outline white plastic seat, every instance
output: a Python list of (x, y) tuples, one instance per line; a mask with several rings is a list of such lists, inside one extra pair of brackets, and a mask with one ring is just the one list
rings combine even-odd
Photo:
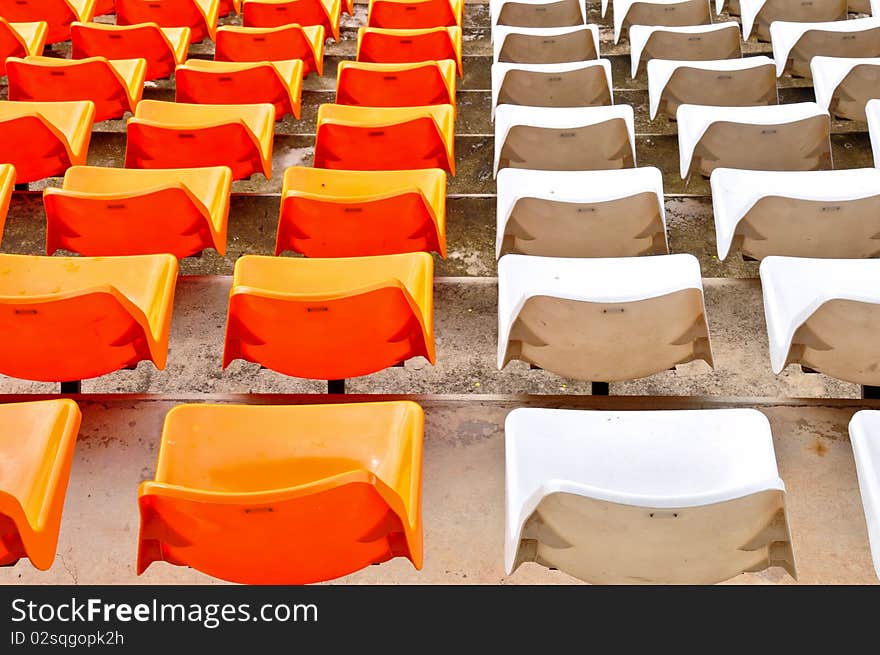
[(495, 142), (494, 175), (502, 168), (512, 167), (539, 170), (601, 170), (635, 167), (634, 113), (631, 105), (572, 108), (539, 108), (504, 104), (497, 107), (495, 114)]
[(508, 104), (538, 107), (574, 107), (613, 105), (612, 93), (611, 62), (605, 58), (591, 61), (555, 64), (530, 64), (496, 63), (492, 65), (492, 119), (498, 104)]
[(870, 99), (865, 106), (866, 117), (871, 145), (874, 164), (875, 168), (880, 168), (880, 99)]
[(631, 65), (631, 77), (635, 78), (638, 74), (641, 61), (655, 59), (702, 61), (726, 59), (737, 59), (741, 57), (741, 42), (739, 25), (735, 20), (716, 24), (678, 27), (632, 25), (629, 30)]
[(711, 106), (748, 106), (778, 104), (774, 61), (768, 57), (757, 56), (739, 59), (726, 59), (711, 61), (683, 61), (652, 59), (647, 64), (650, 117), (653, 121), (659, 112), (674, 118), (679, 105), (688, 104)]
[(849, 424), (849, 433), (856, 466), (872, 557), (876, 574), (880, 579), (880, 410), (862, 410), (854, 414)]
[(746, 41), (755, 30), (759, 40), (770, 41), (769, 25), (778, 20), (793, 22), (824, 22), (846, 20), (847, 16), (847, 0), (823, 0), (819, 2), (806, 2), (802, 0), (739, 0), (743, 37)]
[(810, 65), (814, 90), (817, 104), (828, 110), (834, 116), (859, 121), (866, 121), (865, 105), (869, 99), (880, 98), (880, 58), (850, 58), (817, 56), (812, 58)]
[(626, 257), (647, 254), (664, 254), (668, 252), (662, 178), (661, 170), (651, 167), (606, 171), (538, 171), (508, 168), (501, 170), (497, 177), (497, 207), (496, 258), (509, 253), (559, 257)]
[(777, 76), (782, 76), (785, 72), (804, 77), (810, 77), (810, 60), (816, 56), (853, 57), (880, 57), (880, 17), (867, 17), (853, 20), (812, 23), (774, 21), (770, 27), (773, 55), (776, 62)]
[(880, 259), (826, 259), (771, 256), (762, 261), (760, 268), (772, 369), (777, 375), (790, 363), (797, 363), (839, 379), (863, 385), (880, 386)]
[(733, 247), (755, 260), (774, 255), (798, 257), (841, 258), (864, 258), (880, 256), (880, 170), (872, 168), (820, 171), (789, 172), (744, 170), (716, 168), (711, 175), (711, 185), (718, 254), (719, 259), (726, 259)]
[(582, 0), (490, 0), (491, 25), (493, 30), (497, 26), (505, 25), (509, 26), (545, 28), (580, 25), (585, 24), (586, 15)]
[(613, 13), (614, 43), (619, 42), (624, 28), (633, 25), (647, 25), (677, 27), (684, 26), (703, 25), (711, 23), (711, 16), (709, 0), (615, 0)]
[(636, 411), (629, 412), (519, 408), (509, 413), (505, 422), (506, 488), (505, 564), (508, 575), (526, 561), (553, 568), (595, 584), (655, 583), (670, 584), (712, 584), (743, 573), (778, 566), (797, 576), (785, 501), (785, 486), (778, 473), (769, 420), (755, 409)]
[(599, 33), (597, 25), (581, 25), (574, 27), (542, 28), (530, 28), (499, 26), (493, 29), (493, 53), (495, 62), (533, 64), (566, 63), (593, 60), (599, 58)]
[(696, 258), (688, 254), (616, 258), (555, 258), (512, 254), (503, 256), (498, 263), (499, 292), (498, 369), (515, 359), (525, 361), (566, 378), (608, 382), (641, 378), (695, 360), (705, 360), (711, 367), (713, 362), (703, 298), (700, 268)]
[(790, 104), (748, 107), (716, 107), (696, 105), (680, 105), (677, 114), (681, 178), (686, 179), (692, 171), (708, 177), (715, 168), (722, 167), (758, 170), (820, 170), (832, 168), (829, 114), (815, 103)]

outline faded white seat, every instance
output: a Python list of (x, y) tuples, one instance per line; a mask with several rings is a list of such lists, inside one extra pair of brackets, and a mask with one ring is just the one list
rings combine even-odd
[(777, 76), (781, 76), (786, 72), (805, 77), (810, 77), (810, 60), (816, 56), (853, 57), (880, 57), (880, 17), (867, 17), (853, 20), (810, 23), (775, 21), (770, 26), (772, 48), (777, 70)]
[(634, 79), (638, 73), (641, 61), (656, 59), (699, 61), (741, 58), (741, 44), (739, 24), (734, 20), (710, 25), (675, 27), (632, 25), (629, 30), (631, 65), (631, 75)]
[(494, 173), (505, 167), (524, 168), (539, 170), (597, 170), (635, 167), (634, 117), (631, 105), (571, 108), (552, 108), (530, 107), (503, 104), (497, 107), (495, 114), (495, 144)]
[(772, 368), (777, 375), (790, 363), (798, 363), (836, 378), (862, 385), (880, 386), (880, 259), (826, 259), (771, 256), (762, 261), (760, 268)]
[(682, 104), (690, 104), (712, 106), (748, 106), (778, 104), (774, 61), (764, 55), (739, 59), (725, 59), (713, 61), (682, 61), (653, 59), (648, 62), (648, 82), (650, 117), (652, 121), (659, 112), (674, 118), (678, 107)]
[(668, 252), (666, 233), (662, 174), (658, 168), (646, 167), (605, 171), (538, 171), (509, 168), (501, 170), (497, 177), (497, 207), (496, 258), (508, 253), (560, 257), (626, 257), (647, 254), (664, 254)]
[(591, 61), (553, 64), (534, 64), (494, 63), (491, 70), (492, 84), (492, 119), (499, 104), (507, 104), (537, 107), (576, 107), (613, 105), (612, 93), (611, 62), (605, 58)]
[(497, 26), (505, 25), (509, 26), (546, 28), (555, 27), (581, 25), (585, 24), (586, 15), (582, 0), (490, 0), (491, 25), (493, 29)]
[(716, 168), (711, 175), (711, 184), (718, 257), (725, 260), (732, 247), (755, 259), (776, 255), (799, 257), (839, 258), (863, 258), (880, 256), (880, 169), (870, 168), (823, 171), (781, 172)]
[(498, 365), (500, 369), (517, 358), (569, 379), (609, 382), (641, 378), (700, 358), (712, 366), (712, 357), (704, 304), (699, 263), (693, 255), (683, 254), (617, 258), (559, 258), (510, 254), (502, 257), (498, 265), (499, 291)]
[(599, 57), (599, 33), (597, 25), (582, 25), (574, 27), (542, 28), (528, 28), (499, 26), (493, 29), (493, 53), (495, 62), (537, 64), (562, 63), (594, 60)]
[(804, 0), (739, 0), (743, 37), (746, 41), (756, 30), (758, 39), (769, 42), (771, 36), (769, 28), (772, 22), (779, 20), (793, 22), (824, 22), (846, 20), (847, 16), (847, 0), (822, 0), (818, 2), (804, 2)]
[(778, 473), (769, 420), (755, 409), (644, 411), (603, 411), (518, 408), (509, 413), (505, 422), (506, 492), (505, 564), (508, 575), (526, 561), (554, 568), (585, 581), (598, 584), (652, 583), (679, 584), (711, 584), (743, 573), (778, 566), (796, 576), (785, 499), (785, 486)]
[(834, 116), (860, 121), (867, 121), (865, 107), (868, 100), (880, 97), (880, 58), (852, 58), (817, 56), (812, 58), (810, 65), (814, 90), (817, 104), (826, 109)]
[(790, 104), (746, 107), (715, 107), (696, 105), (680, 105), (677, 114), (681, 177), (685, 180), (692, 171), (708, 177), (716, 167), (739, 168), (757, 170), (819, 170), (832, 168), (829, 114), (815, 103)]
[(614, 42), (618, 43), (624, 28), (633, 25), (647, 25), (677, 27), (682, 26), (690, 26), (711, 23), (709, 0), (615, 0), (613, 14)]
[(875, 168), (880, 168), (880, 99), (870, 99), (865, 106), (866, 117)]
[(862, 410), (854, 414), (849, 424), (849, 433), (856, 466), (872, 557), (876, 574), (880, 579), (880, 410)]

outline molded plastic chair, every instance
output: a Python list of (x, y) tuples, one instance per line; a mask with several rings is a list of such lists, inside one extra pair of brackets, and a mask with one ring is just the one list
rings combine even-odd
[(339, 63), (337, 75), (336, 104), (381, 107), (422, 106), (436, 104), (447, 104), (455, 106), (456, 76), (455, 62), (451, 60), (412, 63), (390, 64), (343, 61)]
[(877, 410), (861, 410), (854, 414), (849, 424), (849, 433), (856, 465), (863, 508), (865, 515), (872, 557), (876, 574), (880, 579), (880, 415)]
[(17, 182), (26, 183), (61, 174), (70, 166), (85, 164), (95, 116), (95, 105), (90, 101), (64, 102), (24, 102), (0, 101), (0, 163), (9, 163), (15, 165)]
[(212, 247), (221, 255), (225, 254), (227, 224), (232, 177), (227, 167), (158, 170), (82, 167), (68, 168), (61, 188), (44, 189), (44, 202), (47, 218), (47, 254), (51, 255), (60, 248), (89, 256), (129, 255), (170, 253), (181, 259)]
[(202, 105), (143, 100), (138, 106), (135, 116), (128, 120), (128, 139), (125, 164), (126, 168), (185, 168), (215, 166), (229, 166), (235, 180), (247, 178), (257, 172), (262, 172), (266, 178), (271, 178), (274, 123), (274, 106), (269, 104)]
[(614, 36), (614, 43), (619, 42), (623, 29), (632, 25), (645, 25), (675, 27), (711, 24), (711, 15), (709, 0), (616, 0), (613, 14)]
[(585, 9), (581, 0), (497, 0), (490, 2), (491, 24), (493, 31), (496, 26), (507, 26), (545, 28), (582, 25), (586, 22)]
[(654, 120), (659, 112), (674, 118), (680, 104), (689, 104), (709, 106), (749, 106), (778, 104), (774, 61), (765, 55), (745, 58), (695, 62), (652, 59), (647, 64), (650, 118)]
[(186, 27), (190, 28), (190, 43), (197, 43), (209, 38), (213, 40), (218, 24), (220, 9), (220, 0), (116, 0), (116, 20), (118, 25), (134, 25), (144, 23), (154, 23), (164, 28), (179, 28)]
[(237, 358), (253, 362), (285, 375), (322, 380), (341, 379), (370, 374), (421, 355), (431, 363), (435, 362), (432, 307), (433, 258), (425, 252), (381, 256), (327, 259), (245, 256), (237, 259), (231, 291), (223, 363), (224, 368)]
[(725, 59), (737, 59), (741, 57), (741, 38), (739, 24), (733, 21), (708, 25), (686, 26), (677, 27), (630, 25), (629, 32), (631, 67), (631, 77), (635, 78), (638, 74), (641, 62), (656, 59), (687, 61), (715, 61)]
[(777, 20), (792, 22), (825, 22), (847, 20), (847, 0), (831, 0), (820, 2), (805, 2), (801, 0), (739, 0), (744, 37), (746, 41), (755, 30), (759, 40), (771, 41), (770, 25)]
[(44, 22), (16, 23), (10, 23), (0, 16), (0, 76), (5, 75), (5, 62), (8, 57), (23, 57), (41, 54), (45, 46), (48, 29), (48, 24)]
[(191, 567), (217, 578), (247, 584), (302, 584), (332, 579), (396, 557), (406, 557), (420, 570), (423, 559), (423, 533), (421, 513), (422, 446), (425, 420), (420, 406), (408, 401), (346, 404), (285, 406), (210, 405), (179, 405), (166, 415), (155, 477), (139, 487), (140, 527), (137, 570), (140, 575), (156, 560)]
[(565, 63), (594, 60), (599, 57), (599, 34), (597, 25), (581, 25), (574, 27), (548, 28), (497, 27), (493, 30), (494, 42), (494, 62), (505, 63), (540, 64)]
[(506, 254), (498, 262), (499, 294), (498, 369), (517, 358), (569, 379), (609, 382), (642, 378), (684, 363), (702, 359), (712, 366), (713, 361), (705, 312), (699, 263), (691, 254), (676, 254), (645, 257), (607, 258), (564, 258)]
[(7, 164), (0, 164), (0, 239), (1, 241), (16, 179), (16, 172), (14, 166)]
[(5, 463), (0, 472), (0, 566), (13, 566), (20, 558), (27, 557), (36, 568), (47, 571), (54, 563), (70, 469), (81, 419), (81, 413), (76, 403), (68, 398), (30, 402), (8, 403), (0, 405), (0, 421), (4, 427), (0, 434), (0, 459)]
[(23, 58), (7, 58), (7, 72), (9, 79), (8, 97), (14, 101), (64, 101), (91, 100), (95, 105), (95, 120), (100, 121), (121, 117), (127, 112), (133, 113), (142, 96), (147, 68), (146, 59), (108, 60), (102, 57), (72, 60), (38, 56)]
[(112, 60), (120, 60), (142, 58), (147, 61), (146, 80), (155, 80), (169, 77), (174, 71), (176, 66), (186, 59), (190, 36), (190, 28), (161, 28), (154, 23), (150, 23), (127, 26), (98, 23), (77, 23), (71, 26), (72, 58), (77, 59), (100, 56)]
[(299, 60), (303, 61), (303, 73), (304, 77), (313, 72), (323, 76), (324, 28), (320, 26), (309, 26), (289, 25), (284, 27), (270, 28), (250, 28), (234, 26), (220, 26), (216, 34), (215, 60), (222, 61), (250, 62)]
[(369, 0), (367, 25), (374, 27), (396, 29), (416, 29), (443, 26), (456, 26), (461, 27), (463, 14), (464, 0)]
[(438, 168), (403, 171), (357, 171), (291, 167), (285, 171), (275, 255), (290, 249), (310, 257), (352, 257), (426, 251), (436, 251), (445, 257), (446, 250), (445, 227), (446, 173)]
[(859, 121), (867, 121), (865, 107), (868, 100), (880, 97), (880, 58), (847, 58), (816, 56), (811, 59), (810, 67), (814, 90), (817, 104), (826, 109), (834, 116)]
[(379, 63), (409, 63), (433, 60), (455, 60), (459, 77), (463, 76), (462, 59), (462, 38), (461, 29), (456, 27), (440, 27), (418, 30), (393, 30), (367, 27), (358, 29), (357, 61)]
[(776, 21), (770, 26), (773, 54), (776, 64), (778, 77), (786, 72), (803, 77), (810, 77), (810, 61), (815, 56), (854, 57), (880, 57), (880, 17), (870, 17), (859, 19), (814, 23)]
[(693, 171), (708, 177), (714, 169), (720, 167), (760, 170), (819, 170), (832, 168), (832, 156), (830, 139), (830, 118), (827, 112), (815, 103), (806, 102), (792, 104), (746, 107), (715, 107), (695, 105), (680, 105), (677, 111), (681, 179), (686, 179)]
[(454, 150), (454, 109), (449, 105), (435, 105), (419, 107), (365, 107), (330, 104), (323, 104), (318, 111), (314, 161), (315, 168), (365, 170), (401, 170), (425, 168), (440, 168), (454, 175), (455, 171)]
[(829, 258), (863, 258), (880, 256), (880, 170), (871, 168), (828, 171), (784, 172), (754, 171), (716, 168), (711, 175), (712, 197), (719, 259), (726, 259), (732, 247), (755, 259), (761, 259), (769, 255)]
[(151, 360), (160, 370), (165, 366), (174, 291), (177, 279), (177, 260), (170, 254), (124, 257), (52, 257), (0, 254), (0, 318), (0, 373), (22, 379), (50, 382), (64, 382), (96, 377), (135, 365), (142, 360)]
[(505, 564), (508, 575), (526, 561), (554, 568), (594, 584), (711, 584), (748, 572), (779, 566), (797, 577), (785, 501), (785, 486), (778, 473), (768, 418), (752, 409), (617, 412), (521, 408), (513, 410), (506, 419), (506, 515)]
[(496, 258), (508, 253), (558, 257), (621, 257), (667, 253), (662, 175), (657, 168), (644, 167), (609, 171), (537, 171), (508, 168), (501, 170), (497, 177), (497, 209)]
[(263, 28), (287, 26), (293, 24), (313, 26), (320, 25), (324, 27), (326, 33), (332, 36), (333, 40), (339, 41), (341, 7), (340, 0), (244, 0), (242, 11), (242, 26), (247, 27), (256, 27)]
[(45, 37), (45, 42), (49, 44), (65, 41), (70, 38), (70, 28), (72, 23), (76, 21), (90, 22), (94, 15), (96, 0), (0, 0), (0, 16), (11, 23), (25, 23), (41, 21), (46, 23), (48, 28)]
[(224, 62), (192, 59), (177, 68), (175, 76), (176, 102), (198, 104), (272, 104), (275, 108), (275, 121), (280, 120), (290, 113), (298, 120), (301, 116), (301, 98), (303, 79), (303, 64), (301, 60), (265, 62)]
[(499, 105), (495, 114), (495, 145), (494, 172), (509, 167), (539, 170), (602, 170), (635, 167), (634, 119), (632, 105), (625, 105), (578, 108), (540, 108), (511, 105)]

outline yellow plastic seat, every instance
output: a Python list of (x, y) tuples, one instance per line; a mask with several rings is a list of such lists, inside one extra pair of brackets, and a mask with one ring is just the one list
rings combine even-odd
[(321, 168), (364, 170), (401, 170), (427, 168), (441, 168), (454, 176), (454, 111), (451, 105), (436, 105), (417, 107), (370, 107), (324, 104), (319, 107), (314, 159), (314, 167)]
[(48, 24), (44, 22), (16, 23), (10, 23), (0, 16), (0, 76), (5, 75), (5, 62), (8, 57), (23, 57), (41, 54), (45, 46), (48, 29)]
[(50, 44), (65, 41), (69, 38), (71, 24), (76, 21), (86, 22), (91, 21), (94, 15), (96, 0), (0, 0), (0, 16), (10, 22), (31, 22), (42, 21), (47, 23), (46, 43)]
[(233, 26), (224, 26), (219, 28), (216, 35), (215, 61), (249, 62), (301, 60), (303, 64), (303, 77), (315, 71), (318, 75), (323, 75), (324, 35), (324, 28), (320, 26), (303, 27), (298, 25), (289, 25), (284, 27), (270, 28), (249, 28)]
[(450, 60), (395, 64), (342, 61), (338, 65), (336, 96), (336, 104), (381, 107), (421, 106), (436, 104), (448, 104), (455, 107), (455, 62)]
[(185, 27), (190, 28), (190, 43), (198, 43), (207, 38), (213, 39), (218, 26), (220, 7), (220, 0), (116, 0), (116, 21), (118, 25), (135, 25), (143, 23), (154, 23), (162, 27), (180, 28)]
[(133, 113), (142, 96), (146, 73), (146, 59), (108, 60), (102, 57), (73, 60), (39, 56), (23, 58), (11, 58), (7, 59), (7, 73), (9, 80), (8, 97), (14, 101), (62, 101), (91, 100), (95, 105), (96, 110), (95, 121), (121, 117), (128, 111)]
[(16, 172), (14, 166), (7, 164), (0, 164), (0, 241), (2, 237), (16, 179)]
[(142, 360), (150, 360), (160, 369), (165, 367), (173, 298), (177, 277), (177, 259), (168, 254), (142, 256), (81, 258), (0, 254), (0, 374), (23, 379), (50, 382), (64, 382), (96, 377), (135, 365)]
[(399, 171), (358, 171), (292, 167), (285, 171), (275, 255), (290, 250), (312, 257), (350, 257), (426, 251), (435, 251), (446, 257), (445, 227), (446, 173), (438, 169)]
[(463, 76), (462, 59), (462, 36), (461, 29), (457, 27), (441, 27), (407, 30), (363, 27), (358, 30), (357, 61), (379, 63), (407, 63), (447, 59), (455, 61), (459, 77)]
[(190, 28), (161, 28), (154, 23), (149, 23), (127, 26), (98, 23), (74, 23), (71, 28), (72, 58), (77, 59), (100, 56), (112, 60), (119, 60), (143, 58), (147, 61), (146, 80), (154, 80), (169, 77), (178, 65), (186, 59), (190, 36)]
[(68, 398), (30, 402), (0, 404), (0, 462), (4, 462), (0, 469), (0, 566), (11, 566), (26, 556), (35, 567), (41, 570), (48, 570), (54, 562), (71, 465), (81, 421), (81, 413), (76, 403)]
[(294, 24), (305, 26), (321, 25), (334, 40), (339, 41), (340, 31), (341, 0), (244, 0), (242, 7), (242, 26), (258, 28), (279, 27)]
[(420, 406), (410, 401), (284, 406), (213, 405), (179, 405), (166, 415), (154, 480), (143, 482), (139, 488), (140, 526), (137, 571), (141, 575), (155, 560), (188, 567), (227, 581), (250, 584), (302, 584), (330, 580), (398, 556), (409, 558), (418, 570), (423, 563), (423, 530), (421, 512), (421, 489), (424, 416)]
[(134, 117), (129, 119), (125, 166), (129, 168), (184, 168), (218, 166), (229, 166), (235, 180), (248, 178), (256, 172), (262, 172), (266, 178), (271, 178), (274, 128), (274, 107), (270, 104), (200, 105), (147, 100), (140, 102)]
[(224, 368), (237, 359), (254, 362), (285, 375), (322, 380), (341, 379), (369, 374), (421, 355), (433, 364), (435, 360), (432, 311), (433, 261), (428, 253), (409, 253), (384, 256), (326, 259), (243, 256), (236, 262), (230, 296), (223, 364)]
[(85, 164), (95, 115), (95, 105), (90, 101), (56, 102), (24, 102), (0, 101), (0, 163), (9, 163), (15, 165), (17, 182), (26, 183), (61, 174), (70, 166)]
[(414, 29), (431, 28), (441, 26), (462, 26), (464, 0), (369, 0), (367, 25), (373, 27), (395, 29)]
[(72, 167), (67, 171), (61, 188), (44, 189), (44, 204), (47, 217), (47, 255), (63, 249), (89, 256), (132, 255), (170, 253), (181, 259), (212, 247), (221, 255), (225, 254), (232, 175), (228, 167), (147, 170), (91, 167)]
[(242, 103), (255, 104), (268, 103), (274, 105), (276, 121), (291, 113), (298, 120), (301, 115), (301, 99), (303, 80), (303, 62), (299, 60), (264, 62), (226, 62), (192, 59), (176, 69), (176, 101), (182, 103), (207, 104), (229, 104)]

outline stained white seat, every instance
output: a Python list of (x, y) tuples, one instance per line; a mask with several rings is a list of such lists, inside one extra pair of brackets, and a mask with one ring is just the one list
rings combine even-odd
[(497, 26), (536, 27), (543, 28), (579, 25), (585, 24), (586, 14), (583, 0), (490, 0), (491, 25), (493, 30)]
[(797, 576), (785, 501), (785, 486), (778, 472), (769, 420), (755, 409), (646, 411), (603, 411), (518, 408), (509, 413), (505, 422), (506, 498), (505, 564), (508, 575), (527, 561), (554, 568), (587, 582), (602, 584), (648, 583), (707, 584), (723, 581), (739, 574), (778, 566)]
[(655, 59), (699, 61), (741, 58), (740, 26), (735, 20), (716, 24), (676, 27), (633, 25), (629, 28), (629, 33), (631, 64), (631, 75), (634, 79), (638, 73), (641, 61)]
[(664, 254), (668, 252), (666, 233), (662, 174), (658, 168), (645, 167), (606, 171), (538, 171), (509, 168), (501, 170), (497, 177), (497, 207), (496, 258), (508, 253), (560, 257), (624, 257), (648, 254)]
[(721, 260), (726, 259), (733, 247), (756, 260), (775, 255), (799, 257), (836, 258), (863, 258), (880, 256), (880, 170), (873, 168), (792, 172), (762, 171), (716, 168), (711, 175), (711, 184), (718, 255)]
[(807, 103), (744, 107), (716, 107), (696, 105), (680, 105), (677, 114), (681, 177), (685, 180), (692, 171), (708, 177), (714, 168), (721, 167), (763, 170), (819, 170), (832, 168), (829, 113), (816, 104)]
[(810, 77), (810, 60), (816, 56), (855, 57), (880, 57), (880, 17), (867, 17), (853, 20), (808, 23), (779, 21), (774, 21), (770, 27), (773, 55), (776, 62), (777, 76), (781, 76), (786, 72), (805, 77)]
[(777, 375), (790, 363), (797, 363), (842, 380), (864, 385), (880, 386), (880, 259), (826, 259), (771, 256), (762, 261), (760, 268), (772, 369)]
[(530, 28), (499, 26), (493, 29), (493, 53), (495, 62), (545, 64), (574, 62), (598, 59), (600, 50), (598, 26), (593, 24), (570, 27), (544, 28)]
[(494, 63), (491, 70), (492, 84), (492, 119), (499, 104), (508, 104), (538, 107), (576, 107), (613, 105), (612, 94), (611, 62), (605, 58), (591, 61), (551, 64)]
[(862, 410), (854, 414), (849, 425), (849, 431), (857, 472), (873, 562), (876, 574), (880, 579), (880, 410)]
[(675, 118), (677, 108), (682, 104), (691, 104), (713, 106), (746, 106), (778, 104), (774, 61), (764, 55), (739, 59), (726, 59), (711, 61), (684, 61), (653, 59), (647, 63), (650, 118), (654, 119), (659, 112)]
[(823, 0), (819, 2), (804, 2), (804, 0), (739, 0), (743, 37), (746, 41), (755, 30), (759, 39), (765, 41), (770, 41), (770, 33), (769, 26), (775, 21), (780, 20), (792, 22), (824, 22), (846, 20), (847, 16), (847, 0)]
[(866, 117), (875, 168), (880, 168), (880, 99), (870, 99), (865, 106)]
[(615, 0), (613, 14), (614, 42), (618, 43), (624, 28), (633, 25), (648, 25), (676, 27), (681, 26), (690, 26), (711, 23), (709, 0)]
[(880, 58), (855, 58), (815, 56), (810, 63), (813, 85), (817, 104), (826, 109), (834, 116), (860, 121), (866, 121), (865, 105), (869, 99), (880, 98)]
[(704, 305), (699, 263), (692, 255), (684, 254), (615, 258), (560, 258), (510, 254), (502, 257), (498, 263), (499, 292), (498, 365), (501, 369), (510, 361), (518, 359), (571, 379), (609, 382), (641, 378), (695, 360), (704, 360), (711, 366), (713, 362)]

